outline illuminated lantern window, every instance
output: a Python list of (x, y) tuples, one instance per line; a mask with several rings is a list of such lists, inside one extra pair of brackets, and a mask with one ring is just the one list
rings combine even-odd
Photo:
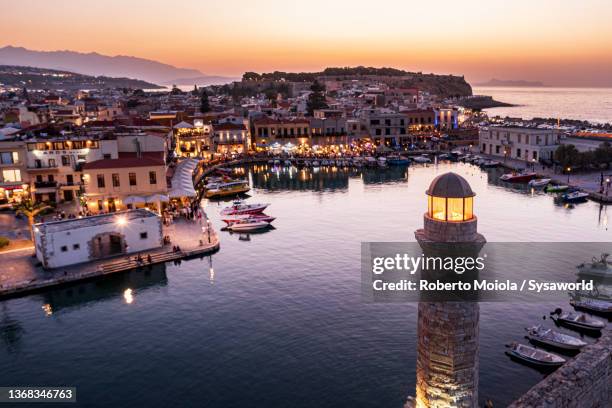
[(447, 173), (435, 178), (426, 193), (428, 196), (428, 216), (436, 220), (450, 222), (458, 222), (470, 220), (474, 218), (473, 209), (473, 198), (475, 195), (466, 180), (462, 177), (454, 173)]

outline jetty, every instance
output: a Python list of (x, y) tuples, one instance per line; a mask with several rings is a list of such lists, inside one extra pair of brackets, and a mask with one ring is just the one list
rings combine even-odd
[(218, 235), (209, 222), (204, 218), (201, 222), (183, 219), (179, 219), (170, 225), (164, 226), (163, 233), (172, 239), (169, 243), (153, 250), (108, 258), (62, 268), (48, 269), (41, 268), (33, 254), (33, 249), (29, 248), (22, 251), (8, 254), (0, 254), (0, 261), (6, 262), (9, 266), (0, 273), (0, 298), (15, 297), (24, 295), (54, 286), (70, 284), (85, 280), (96, 279), (112, 274), (147, 268), (153, 265), (209, 255), (219, 250), (220, 244)]

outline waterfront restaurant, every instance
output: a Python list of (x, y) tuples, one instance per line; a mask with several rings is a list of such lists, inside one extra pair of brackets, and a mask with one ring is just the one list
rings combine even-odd
[(34, 237), (36, 256), (45, 268), (57, 268), (106, 258), (121, 255), (125, 255), (162, 247), (162, 226), (160, 217), (147, 209), (135, 209), (122, 212), (36, 224), (34, 228)]

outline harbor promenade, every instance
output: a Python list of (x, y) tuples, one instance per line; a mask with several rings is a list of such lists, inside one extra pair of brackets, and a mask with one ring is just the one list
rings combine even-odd
[[(599, 202), (608, 203), (612, 203), (612, 191), (608, 191), (604, 190), (604, 193), (600, 193), (601, 171), (581, 173), (576, 173), (564, 174), (556, 173), (553, 168), (543, 166), (539, 163), (533, 164), (514, 159), (508, 159), (504, 160), (500, 157), (481, 153), (475, 153), (484, 158), (492, 160), (499, 161), (505, 167), (511, 170), (518, 170), (522, 169), (536, 172), (540, 177), (549, 178), (556, 184), (569, 185), (569, 186), (583, 191), (589, 194), (592, 199)], [(603, 171), (604, 179), (612, 179), (612, 170)]]
[(68, 267), (46, 270), (40, 266), (32, 248), (27, 248), (6, 253), (0, 253), (0, 263), (5, 266), (0, 270), (0, 298), (21, 295), (52, 286), (60, 285), (141, 268), (146, 268), (151, 265), (183, 259), (210, 254), (219, 250), (219, 239), (217, 234), (209, 223), (203, 218), (201, 222), (183, 219), (177, 219), (170, 225), (163, 227), (163, 236), (170, 236), (170, 243), (153, 250), (108, 258)]

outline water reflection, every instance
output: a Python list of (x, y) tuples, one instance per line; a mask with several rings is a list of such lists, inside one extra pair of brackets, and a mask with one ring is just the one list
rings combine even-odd
[(25, 333), (25, 330), (20, 322), (12, 317), (8, 309), (7, 302), (2, 302), (2, 306), (0, 320), (0, 336), (7, 350), (12, 353), (18, 350), (22, 339)]
[(166, 267), (164, 263), (149, 267), (107, 276), (102, 279), (88, 281), (68, 286), (51, 289), (42, 295), (43, 303), (43, 310), (47, 316), (60, 312), (82, 307), (88, 304), (121, 297), (126, 304), (132, 304), (137, 293), (152, 288), (167, 285)]

